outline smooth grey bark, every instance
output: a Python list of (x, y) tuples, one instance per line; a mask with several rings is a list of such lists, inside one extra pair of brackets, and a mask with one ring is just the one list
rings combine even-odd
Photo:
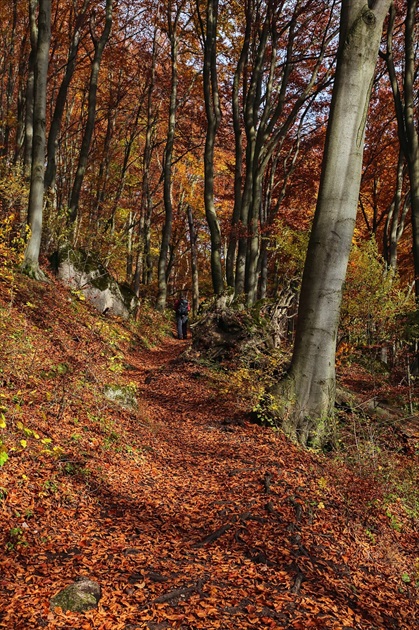
[(363, 0), (353, 1), (343, 0), (341, 12), (340, 44), (322, 167), (322, 172), (318, 199), (302, 280), (295, 345), (289, 374), (272, 392), (283, 412), (282, 427), (286, 434), (304, 445), (312, 444), (321, 445), (327, 437), (335, 402), (335, 353), (343, 284), (345, 279), (357, 211), (361, 175), (365, 127), (371, 90), (384, 21), (390, 5), (391, 0), (377, 0), (370, 9)]
[(31, 232), (25, 252), (22, 271), (33, 278), (41, 280), (46, 279), (39, 267), (39, 257), (41, 244), (43, 217), (44, 189), (46, 126), (46, 101), (47, 79), (49, 59), (49, 51), (51, 35), (51, 0), (39, 0), (37, 38), (34, 83), (34, 125), (33, 144), (28, 212), (28, 222)]
[(95, 25), (95, 21), (94, 17), (92, 18), (91, 33), (95, 51), (91, 69), (88, 94), (88, 108), (87, 119), (82, 140), (77, 169), (71, 193), (69, 204), (69, 221), (74, 222), (77, 217), (81, 190), (87, 166), (89, 152), (95, 124), (98, 80), (102, 57), (104, 48), (109, 38), (112, 25), (112, 16), (113, 0), (106, 0), (105, 13), (105, 23), (100, 37), (98, 39), (94, 33)]
[(157, 42), (158, 30), (156, 26), (153, 35), (153, 42), (150, 75), (148, 82), (147, 97), (147, 104), (145, 141), (143, 155), (143, 167), (142, 188), (139, 230), (139, 241), (134, 279), (134, 290), (138, 296), (141, 282), (146, 285), (150, 284), (152, 277), (151, 234), (151, 222), (153, 210), (152, 179), (151, 166), (156, 134), (157, 114), (153, 106), (153, 94), (155, 86), (157, 55)]
[(383, 255), (387, 269), (394, 274), (397, 268), (397, 251), (398, 243), (404, 231), (405, 221), (410, 204), (410, 196), (408, 193), (403, 200), (403, 191), (405, 171), (404, 152), (400, 149), (396, 175), (396, 186), (392, 202), (388, 211), (383, 236)]
[(251, 21), (248, 17), (252, 0), (246, 0), (246, 5), (245, 14), (247, 18), (243, 43), (233, 80), (232, 105), (233, 124), (235, 143), (235, 166), (234, 189), (234, 204), (231, 223), (231, 227), (227, 249), (226, 264), (226, 275), (227, 285), (234, 288), (236, 280), (235, 268), (237, 244), (240, 236), (240, 219), (242, 204), (243, 168), (243, 133), (241, 119), (240, 94), (240, 82), (243, 71), (249, 52), (251, 28)]
[(221, 120), (221, 115), (218, 86), (217, 67), (217, 48), (218, 10), (218, 0), (207, 0), (206, 7), (206, 16), (205, 25), (200, 12), (200, 1), (196, 1), (204, 54), (203, 81), (205, 106), (207, 122), (207, 128), (204, 152), (204, 199), (206, 218), (210, 230), (211, 246), (211, 273), (214, 293), (218, 295), (222, 293), (224, 286), (224, 281), (221, 255), (222, 245), (220, 228), (216, 211), (214, 199), (214, 154), (216, 134)]
[(156, 306), (157, 310), (163, 311), (166, 307), (167, 295), (168, 260), (170, 241), (172, 233), (173, 215), (173, 209), (172, 188), (173, 184), (172, 173), (174, 146), (176, 126), (176, 117), (178, 104), (177, 99), (178, 77), (178, 70), (177, 66), (179, 43), (179, 35), (177, 31), (181, 8), (179, 5), (174, 16), (172, 15), (170, 6), (168, 10), (168, 31), (170, 42), (171, 76), (171, 90), (169, 108), (168, 128), (167, 133), (163, 167), (163, 191), (165, 214), (165, 219), (162, 231), (162, 237), (158, 265), (158, 293)]

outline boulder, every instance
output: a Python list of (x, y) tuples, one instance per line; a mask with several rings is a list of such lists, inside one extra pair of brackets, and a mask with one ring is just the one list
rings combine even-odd
[(50, 602), (52, 608), (59, 607), (65, 612), (69, 611), (74, 612), (84, 612), (88, 610), (96, 608), (101, 596), (101, 589), (99, 585), (87, 578), (82, 578), (66, 587), (52, 598)]
[(95, 255), (80, 249), (73, 249), (69, 247), (64, 247), (52, 256), (51, 261), (57, 276), (62, 282), (73, 289), (81, 291), (87, 301), (103, 314), (115, 315), (127, 319), (134, 313), (138, 303), (136, 295), (127, 287), (118, 283), (111, 275)]

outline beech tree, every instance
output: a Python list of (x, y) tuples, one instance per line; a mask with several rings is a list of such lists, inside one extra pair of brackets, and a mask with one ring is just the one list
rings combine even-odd
[(22, 270), (29, 275), (37, 279), (43, 279), (44, 275), (39, 266), (39, 258), (42, 233), (44, 194), (45, 155), (46, 133), (46, 98), (50, 40), (51, 36), (51, 0), (39, 0), (36, 52), (34, 68), (34, 95), (33, 118), (33, 138), (28, 215), (28, 221), (31, 231), (30, 237), (26, 249)]
[(337, 66), (326, 139), (318, 200), (307, 253), (302, 282), (295, 343), (291, 366), (288, 375), (271, 391), (282, 410), (282, 427), (289, 436), (304, 445), (323, 443), (328, 433), (335, 403), (335, 352), (343, 285), (345, 278), (355, 224), (360, 186), (365, 126), (372, 84), (384, 22), (392, 0), (375, 0), (365, 4), (364, 0), (343, 0), (342, 5)]
[(162, 311), (166, 307), (167, 295), (167, 261), (172, 230), (173, 214), (172, 183), (172, 175), (173, 159), (176, 125), (176, 117), (178, 105), (178, 60), (179, 38), (178, 24), (183, 7), (183, 2), (173, 7), (170, 2), (167, 11), (167, 31), (170, 44), (171, 76), (171, 87), (169, 108), (167, 136), (163, 164), (163, 190), (165, 213), (158, 267), (158, 281), (159, 287), (157, 299), (157, 308)]
[(216, 135), (221, 121), (221, 113), (218, 83), (217, 62), (217, 48), (218, 0), (207, 0), (205, 21), (202, 15), (199, 0), (196, 3), (204, 57), (203, 74), (203, 85), (205, 106), (207, 122), (207, 129), (204, 153), (204, 172), (205, 176), (204, 189), (204, 199), (206, 215), (211, 237), (211, 270), (214, 293), (219, 295), (224, 287), (221, 253), (221, 233), (214, 201), (214, 152)]
[[(409, 200), (411, 207), (411, 211), (413, 246), (413, 253), (415, 276), (415, 291), (416, 299), (419, 300), (419, 141), (415, 111), (415, 82), (417, 78), (416, 56), (417, 48), (415, 41), (415, 32), (417, 25), (417, 0), (407, 0), (407, 6), (406, 17), (404, 21), (404, 63), (396, 64), (393, 52), (393, 37), (396, 14), (395, 6), (391, 4), (390, 21), (387, 39), (387, 50), (383, 56), (386, 62), (393, 94), (398, 127), (398, 132), (401, 150), (406, 160), (410, 184), (410, 191)], [(401, 71), (404, 70), (402, 78), (398, 79), (397, 70)]]

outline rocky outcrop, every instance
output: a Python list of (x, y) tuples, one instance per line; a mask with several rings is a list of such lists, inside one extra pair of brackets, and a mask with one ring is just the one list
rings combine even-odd
[(118, 283), (110, 274), (97, 257), (91, 253), (66, 247), (53, 254), (51, 261), (58, 278), (71, 288), (82, 292), (86, 300), (90, 302), (97, 310), (103, 314), (115, 315), (127, 319), (134, 313), (138, 303), (138, 299), (130, 289)]

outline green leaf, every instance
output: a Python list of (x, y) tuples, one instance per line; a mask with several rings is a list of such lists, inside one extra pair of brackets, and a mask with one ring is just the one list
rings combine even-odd
[(9, 458), (7, 453), (3, 451), (0, 451), (0, 466), (2, 466), (7, 462), (8, 458)]

